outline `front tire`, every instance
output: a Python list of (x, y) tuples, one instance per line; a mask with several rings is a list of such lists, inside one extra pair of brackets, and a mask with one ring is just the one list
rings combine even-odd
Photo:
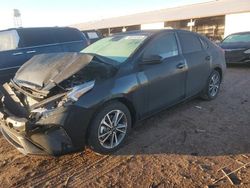
[(220, 74), (217, 70), (213, 70), (213, 71), (210, 75), (207, 83), (205, 88), (204, 89), (202, 93), (201, 98), (205, 100), (212, 100), (216, 98), (218, 96), (220, 88), (221, 82), (221, 78)]
[(101, 154), (108, 154), (113, 152), (119, 149), (124, 143), (131, 129), (131, 115), (127, 107), (123, 104), (119, 102), (113, 102), (107, 104), (97, 113), (92, 122), (89, 128), (88, 143), (90, 148), (94, 151)]

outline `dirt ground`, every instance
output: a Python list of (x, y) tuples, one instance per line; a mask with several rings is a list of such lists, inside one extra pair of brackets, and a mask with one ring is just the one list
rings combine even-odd
[(103, 156), (97, 155), (89, 150), (79, 153), (63, 156), (59, 158), (36, 156), (25, 156), (21, 154), (15, 149), (0, 135), (0, 187), (153, 187), (228, 187), (236, 185), (242, 187), (250, 187), (250, 165), (247, 165), (231, 175), (214, 184), (215, 181), (224, 176), (223, 172), (228, 173), (250, 162), (250, 66), (230, 66), (227, 71), (221, 90), (220, 94), (215, 101), (207, 102), (197, 99), (178, 105), (168, 110), (162, 112), (140, 123), (132, 132), (125, 146), (119, 151), (109, 156)]

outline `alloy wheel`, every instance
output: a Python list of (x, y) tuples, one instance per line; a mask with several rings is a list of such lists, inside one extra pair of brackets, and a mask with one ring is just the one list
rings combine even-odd
[(215, 97), (217, 94), (219, 90), (220, 84), (220, 78), (219, 74), (214, 74), (211, 78), (209, 84), (209, 93), (211, 97)]
[(111, 111), (105, 115), (101, 122), (99, 126), (98, 133), (98, 139), (100, 143), (104, 148), (108, 149), (112, 149), (119, 145), (121, 143), (125, 136), (126, 135), (128, 123), (125, 113), (124, 113), (120, 110), (113, 110)]

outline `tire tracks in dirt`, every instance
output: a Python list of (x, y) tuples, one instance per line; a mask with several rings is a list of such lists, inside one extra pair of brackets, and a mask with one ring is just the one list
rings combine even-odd
[[(54, 161), (55, 163), (52, 167), (47, 169), (43, 171), (38, 173), (38, 174), (31, 177), (22, 179), (18, 181), (17, 185), (19, 186), (17, 187), (25, 187), (29, 184), (31, 184), (33, 186), (44, 185), (48, 182), (54, 178), (56, 178), (61, 177), (61, 173), (62, 174), (65, 172), (70, 172), (74, 170), (76, 166), (79, 166), (85, 163), (91, 165), (89, 162), (87, 155), (84, 159), (78, 154), (69, 159), (68, 156), (64, 159), (63, 157), (62, 161), (59, 161), (59, 164)], [(99, 161), (106, 157), (104, 156), (102, 157), (98, 159), (99, 158), (93, 158), (93, 156), (90, 158), (94, 161), (98, 160)], [(63, 164), (63, 171), (61, 170)], [(83, 160), (86, 159), (85, 161)]]
[[(109, 172), (116, 169), (117, 168), (121, 165), (128, 162), (129, 161), (136, 156), (132, 154), (125, 156), (118, 156), (119, 152), (118, 151), (117, 156), (111, 156), (105, 160), (105, 164), (96, 163), (98, 164), (95, 164), (99, 166), (98, 169), (96, 168), (90, 173), (85, 173), (91, 168), (85, 169), (83, 169), (79, 171), (71, 177), (76, 181), (71, 180), (70, 186), (75, 187), (83, 186), (84, 187), (88, 185), (91, 181), (92, 180), (96, 179), (96, 177), (100, 178), (102, 177)], [(148, 145), (142, 146), (145, 147), (152, 147), (160, 142), (162, 142), (163, 139), (171, 139), (174, 134), (171, 134), (166, 137), (166, 135), (163, 135), (150, 142)], [(132, 147), (130, 146), (134, 146), (135, 143), (131, 143), (124, 148), (124, 149), (128, 149)], [(61, 183), (57, 184), (55, 185), (57, 186), (61, 185), (59, 184)], [(87, 176), (85, 175), (88, 174)]]

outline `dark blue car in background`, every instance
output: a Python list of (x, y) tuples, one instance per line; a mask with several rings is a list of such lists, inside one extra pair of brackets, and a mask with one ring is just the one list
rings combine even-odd
[(0, 84), (4, 83), (12, 78), (21, 65), (30, 59), (35, 55), (39, 54), (61, 52), (79, 52), (88, 45), (88, 41), (81, 31), (77, 29), (68, 27), (45, 27), (41, 28), (19, 28), (11, 29), (0, 31)]
[(235, 33), (228, 36), (220, 43), (220, 46), (223, 50), (224, 48), (226, 61), (229, 65), (229, 63), (250, 63), (250, 32), (241, 32), (239, 33)]

